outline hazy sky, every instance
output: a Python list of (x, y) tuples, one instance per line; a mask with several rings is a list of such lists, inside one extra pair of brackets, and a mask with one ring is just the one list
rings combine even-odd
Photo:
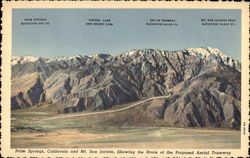
[[(106, 53), (115, 55), (128, 50), (135, 49), (144, 49), (149, 48), (163, 50), (179, 50), (194, 47), (206, 47), (208, 46), (220, 49), (225, 54), (240, 59), (241, 44), (240, 27), (241, 19), (240, 14), (240, 10), (201, 10), (189, 9), (185, 10), (171, 9), (119, 9), (42, 9), (13, 9), (13, 21), (12, 26), (13, 31), (12, 38), (12, 55), (18, 56), (29, 55), (40, 57), (45, 57), (68, 56), (89, 54)], [(205, 18), (222, 19), (235, 19), (235, 26), (201, 26), (201, 20)], [(179, 26), (145, 26), (150, 19), (175, 19)], [(113, 26), (87, 26), (86, 23), (90, 18), (107, 19), (111, 19)], [(25, 18), (46, 18), (50, 25), (21, 25)]]

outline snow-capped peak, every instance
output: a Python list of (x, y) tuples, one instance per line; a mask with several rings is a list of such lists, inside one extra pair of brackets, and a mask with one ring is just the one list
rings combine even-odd
[(136, 50), (138, 49), (134, 49), (129, 51), (128, 51), (121, 54), (120, 56), (123, 57), (139, 56), (141, 55), (153, 53), (162, 53), (164, 52), (157, 49), (140, 49)]
[(38, 61), (39, 58), (31, 56), (12, 56), (11, 60), (11, 64), (13, 65), (17, 64), (21, 64), (29, 62), (34, 62)]
[(203, 57), (207, 57), (211, 55), (215, 55), (223, 57), (227, 57), (219, 50), (220, 49), (208, 47), (206, 48), (191, 48), (185, 49), (191, 54), (197, 56)]
[(29, 56), (12, 56), (11, 60), (11, 64), (13, 65), (17, 64), (21, 64), (34, 62), (38, 62), (42, 61), (46, 63), (51, 63), (64, 62), (69, 63), (73, 62), (86, 61), (90, 59), (107, 58), (111, 57), (111, 55), (105, 54), (98, 54), (96, 55), (79, 55), (67, 57), (62, 56), (64, 57), (47, 58), (40, 58)]
[(48, 60), (48, 62), (64, 61), (70, 61), (77, 58), (83, 59), (84, 58), (88, 58), (86, 56), (76, 55), (77, 56), (65, 57), (56, 57)]
[[(208, 47), (204, 47), (206, 48), (190, 48), (180, 51), (185, 51), (189, 53), (191, 55), (202, 59), (206, 61), (212, 62), (218, 64), (223, 64), (235, 68), (239, 71), (240, 71), (241, 67), (241, 65), (239, 61), (234, 59), (231, 57), (224, 55), (219, 49)], [(47, 63), (62, 62), (71, 63), (85, 62), (92, 59), (96, 60), (103, 59), (112, 58), (112, 56), (107, 54), (99, 54), (95, 55), (90, 55), (86, 56), (86, 55), (82, 56), (80, 55), (68, 57), (58, 57), (50, 59), (33, 57), (31, 56), (20, 56), (22, 57), (13, 56), (11, 60), (11, 65), (20, 64), (31, 62), (42, 62), (40, 61)], [(163, 51), (151, 49), (141, 49), (143, 50), (138, 49), (139, 50), (135, 49), (128, 51), (121, 54), (116, 57), (121, 58), (132, 60), (135, 59), (140, 56), (149, 55), (165, 55), (166, 51)], [(171, 51), (169, 52), (173, 52), (175, 51)]]
[(126, 57), (135, 55), (138, 51), (139, 50), (134, 49), (129, 51), (128, 51), (121, 54), (120, 56), (122, 57)]
[(218, 63), (220, 63), (236, 68), (239, 72), (241, 68), (241, 65), (239, 61), (231, 57), (224, 55), (220, 50), (216, 48), (207, 47), (205, 48), (192, 48), (186, 49), (191, 55), (202, 58), (202, 59), (207, 60)]
[(92, 55), (88, 55), (88, 57), (96, 59), (97, 58), (108, 58), (112, 56), (108, 54), (99, 53), (99, 54)]

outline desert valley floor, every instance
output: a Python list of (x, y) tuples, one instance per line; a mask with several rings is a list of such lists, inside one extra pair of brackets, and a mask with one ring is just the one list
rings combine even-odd
[[(193, 148), (202, 149), (206, 148), (213, 149), (240, 148), (240, 131), (236, 130), (221, 128), (195, 128), (169, 127), (162, 122), (162, 120), (150, 120), (150, 118), (138, 118), (138, 120), (128, 120), (123, 123), (119, 123), (119, 120), (112, 120), (112, 118), (117, 118), (118, 114), (122, 117), (126, 116), (129, 113), (143, 107), (144, 105), (137, 101), (137, 106), (125, 109), (126, 107), (130, 107), (132, 104), (121, 105), (119, 108), (115, 107), (109, 110), (105, 110), (100, 113), (87, 111), (72, 114), (57, 114), (52, 110), (56, 108), (51, 105), (45, 105), (22, 109), (12, 111), (12, 119), (11, 123), (12, 127), (11, 138), (11, 147), (16, 148), (67, 148), (77, 147), (92, 148), (96, 147), (101, 148), (154, 148)], [(108, 115), (105, 111), (110, 113)], [(141, 120), (147, 120), (142, 122)]]

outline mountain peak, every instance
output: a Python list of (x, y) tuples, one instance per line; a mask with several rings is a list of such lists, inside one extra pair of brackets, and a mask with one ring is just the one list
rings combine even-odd
[(78, 58), (82, 59), (83, 58), (87, 58), (85, 56), (77, 55), (76, 56), (66, 57), (62, 56), (64, 57), (56, 57), (48, 60), (48, 62), (57, 61), (68, 61)]
[(221, 63), (227, 65), (229, 65), (231, 67), (235, 67), (239, 72), (241, 68), (240, 63), (239, 61), (229, 56), (224, 55), (220, 50), (216, 48), (206, 47), (202, 47), (200, 48), (190, 48), (186, 49), (190, 54), (196, 57), (199, 57), (205, 60), (211, 61), (214, 62)]
[(112, 56), (110, 54), (98, 53), (100, 54), (90, 55), (87, 57), (96, 58), (107, 58)]
[(38, 61), (39, 58), (31, 56), (12, 56), (11, 60), (11, 64), (13, 65), (18, 64), (22, 64), (28, 62), (34, 62)]
[[(198, 58), (201, 58), (206, 61), (219, 64), (227, 65), (231, 67), (236, 68), (239, 72), (241, 68), (240, 64), (241, 65), (239, 61), (234, 59), (231, 57), (224, 55), (219, 49), (210, 47), (201, 47), (199, 48), (190, 48), (182, 50), (180, 50), (177, 52), (188, 52), (190, 56), (194, 56)], [(58, 57), (50, 59), (44, 58), (40, 58), (29, 56), (20, 56), (22, 57), (13, 56), (11, 60), (12, 65), (19, 64), (21, 64), (29, 62), (38, 62), (42, 61), (48, 63), (53, 62), (57, 62), (78, 63), (79, 61), (84, 62), (90, 59), (95, 60), (100, 60), (105, 59), (112, 58), (112, 56), (108, 54), (97, 54), (95, 55), (80, 55), (69, 57)], [(136, 58), (144, 56), (149, 56), (154, 55), (165, 56), (166, 53), (173, 53), (177, 51), (175, 51), (163, 51), (156, 49), (132, 49), (132, 50), (124, 52), (116, 57), (130, 60), (131, 59), (136, 60)]]
[(205, 57), (210, 55), (225, 56), (219, 49), (210, 47), (201, 47), (199, 48), (190, 48), (186, 49), (188, 52), (194, 55), (198, 55), (197, 54), (202, 56)]
[(125, 57), (136, 56), (152, 53), (161, 53), (163, 52), (157, 49), (132, 49), (132, 50), (122, 53), (120, 56)]

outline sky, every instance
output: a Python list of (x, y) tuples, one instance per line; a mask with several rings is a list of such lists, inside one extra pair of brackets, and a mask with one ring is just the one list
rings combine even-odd
[[(30, 55), (36, 57), (44, 57), (48, 58), (65, 56), (86, 55), (104, 53), (113, 55), (117, 55), (123, 52), (135, 49), (181, 50), (187, 48), (210, 47), (217, 48), (227, 55), (240, 60), (241, 44), (241, 18), (240, 10), (220, 10), (208, 9), (204, 10), (192, 9), (113, 9), (13, 9), (12, 16), (12, 55), (17, 56), (21, 56)], [(201, 26), (201, 19), (235, 19), (234, 26)], [(178, 26), (147, 26), (146, 24), (151, 19), (174, 19)], [(89, 19), (110, 19), (114, 26), (92, 26), (86, 25)], [(21, 25), (21, 22), (31, 18), (46, 18), (50, 25)]]

